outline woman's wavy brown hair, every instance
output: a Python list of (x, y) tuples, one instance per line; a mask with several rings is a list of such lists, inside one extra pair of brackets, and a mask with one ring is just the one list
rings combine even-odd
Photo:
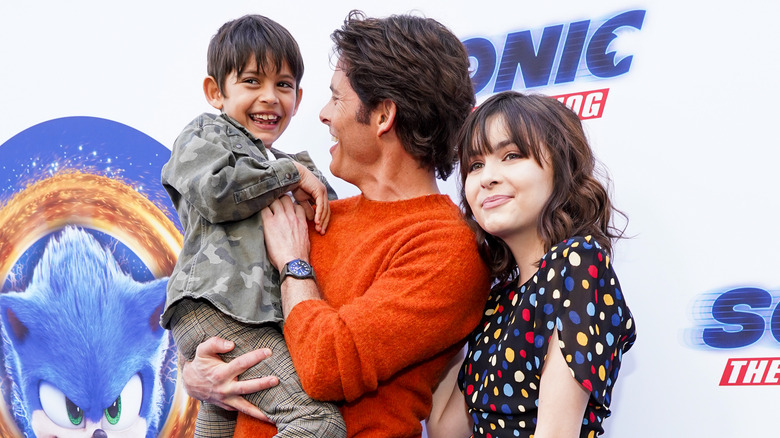
[(494, 119), (503, 120), (512, 141), (523, 156), (531, 157), (543, 167), (553, 166), (553, 191), (538, 219), (537, 229), (547, 252), (555, 244), (574, 236), (592, 236), (607, 254), (611, 254), (613, 241), (623, 236), (623, 229), (616, 228), (612, 222), (614, 213), (625, 217), (623, 213), (613, 207), (606, 187), (597, 177), (596, 160), (587, 140), (578, 116), (559, 101), (543, 95), (525, 95), (512, 90), (491, 96), (468, 117), (459, 133), (457, 145), (460, 162), (461, 188), (461, 203), (467, 223), (476, 232), (480, 254), (498, 281), (503, 282), (517, 274), (517, 265), (509, 248), (502, 240), (487, 233), (476, 222), (471, 208), (466, 200), (464, 186), (472, 157), (492, 153), (492, 147), (487, 140), (487, 125)]

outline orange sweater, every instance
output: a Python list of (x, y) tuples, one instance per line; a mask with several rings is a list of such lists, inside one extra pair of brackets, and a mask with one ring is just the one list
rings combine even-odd
[[(432, 390), (449, 360), (462, 345), (464, 339), (479, 322), (489, 288), (488, 272), (478, 255), (473, 234), (461, 219), (458, 208), (444, 195), (432, 195), (398, 202), (374, 202), (360, 196), (332, 202), (332, 222), (325, 236), (311, 232), (311, 259), (324, 300), (311, 300), (300, 303), (292, 310), (284, 326), (284, 332), (294, 364), (304, 388), (313, 398), (338, 401), (346, 423), (349, 437), (420, 437), (422, 430), (420, 422), (430, 413)], [(275, 430), (240, 414), (235, 437), (271, 437)]]

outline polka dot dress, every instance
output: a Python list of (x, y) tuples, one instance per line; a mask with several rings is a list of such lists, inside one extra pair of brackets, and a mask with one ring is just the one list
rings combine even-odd
[(542, 259), (539, 271), (527, 282), (518, 288), (517, 281), (494, 287), (487, 302), (481, 323), (469, 338), (468, 353), (459, 375), (459, 382), (474, 423), (474, 437), (532, 437), (535, 429), (540, 380), (549, 341), (554, 329), (558, 330), (560, 348), (575, 379), (591, 393), (583, 420), (581, 437), (593, 437), (603, 432), (602, 422), (608, 416), (611, 392), (617, 378), (623, 353), (631, 347), (635, 339), (635, 326), (609, 259), (592, 238), (575, 237), (553, 247)]

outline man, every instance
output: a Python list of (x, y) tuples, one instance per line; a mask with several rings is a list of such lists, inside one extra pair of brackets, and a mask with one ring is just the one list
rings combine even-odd
[[(473, 233), (464, 225), (458, 209), (446, 195), (439, 194), (435, 176), (445, 178), (452, 172), (456, 132), (474, 104), (467, 53), (458, 39), (437, 21), (405, 15), (373, 20), (354, 10), (332, 35), (339, 58), (331, 83), (332, 96), (319, 115), (338, 141), (331, 149), (331, 173), (359, 187), (361, 195), (331, 203), (332, 222), (325, 236), (307, 232), (304, 211), (285, 196), (263, 211), (264, 229), (270, 260), (282, 273), (282, 305), (285, 318), (284, 336), (304, 388), (313, 398), (337, 401), (351, 437), (421, 436), (421, 422), (430, 412), (432, 392), (443, 370), (479, 320), (488, 290), (488, 274), (477, 253)], [(234, 377), (268, 353), (262, 350), (224, 365), (215, 354), (231, 349), (216, 339), (203, 343), (194, 361), (184, 367), (184, 380), (191, 395), (259, 417), (263, 417), (239, 396), (272, 385), (270, 379), (238, 382)], [(261, 423), (240, 414), (235, 436), (273, 436)], [(317, 276), (309, 274), (309, 262)]]

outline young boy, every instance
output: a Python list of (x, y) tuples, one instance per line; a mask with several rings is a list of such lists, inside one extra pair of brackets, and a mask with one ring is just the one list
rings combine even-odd
[[(178, 213), (185, 232), (182, 250), (168, 284), (166, 307), (161, 319), (162, 326), (171, 330), (181, 357), (192, 361), (199, 344), (214, 335), (235, 342), (235, 349), (222, 357), (227, 361), (256, 348), (269, 347), (273, 353), (269, 359), (241, 374), (242, 379), (271, 375), (279, 376), (278, 387), (244, 397), (264, 411), (277, 425), (279, 437), (346, 437), (345, 426), (337, 408), (333, 404), (313, 401), (303, 391), (280, 330), (283, 320), (280, 298), (280, 275), (271, 264), (266, 253), (260, 211), (289, 190), (303, 205), (318, 232), (325, 233), (329, 218), (328, 196), (335, 197), (306, 152), (290, 156), (270, 148), (288, 125), (300, 102), (302, 91), (299, 86), (303, 71), (303, 64), (297, 43), (285, 28), (264, 16), (248, 15), (223, 25), (212, 39), (208, 49), (208, 73), (203, 86), (208, 103), (221, 111), (221, 115), (203, 114), (186, 126), (175, 142), (169, 162), (163, 167), (161, 179)], [(197, 419), (195, 436), (233, 436), (236, 413), (203, 402)], [(284, 275), (314, 277), (310, 272), (284, 269)]]

